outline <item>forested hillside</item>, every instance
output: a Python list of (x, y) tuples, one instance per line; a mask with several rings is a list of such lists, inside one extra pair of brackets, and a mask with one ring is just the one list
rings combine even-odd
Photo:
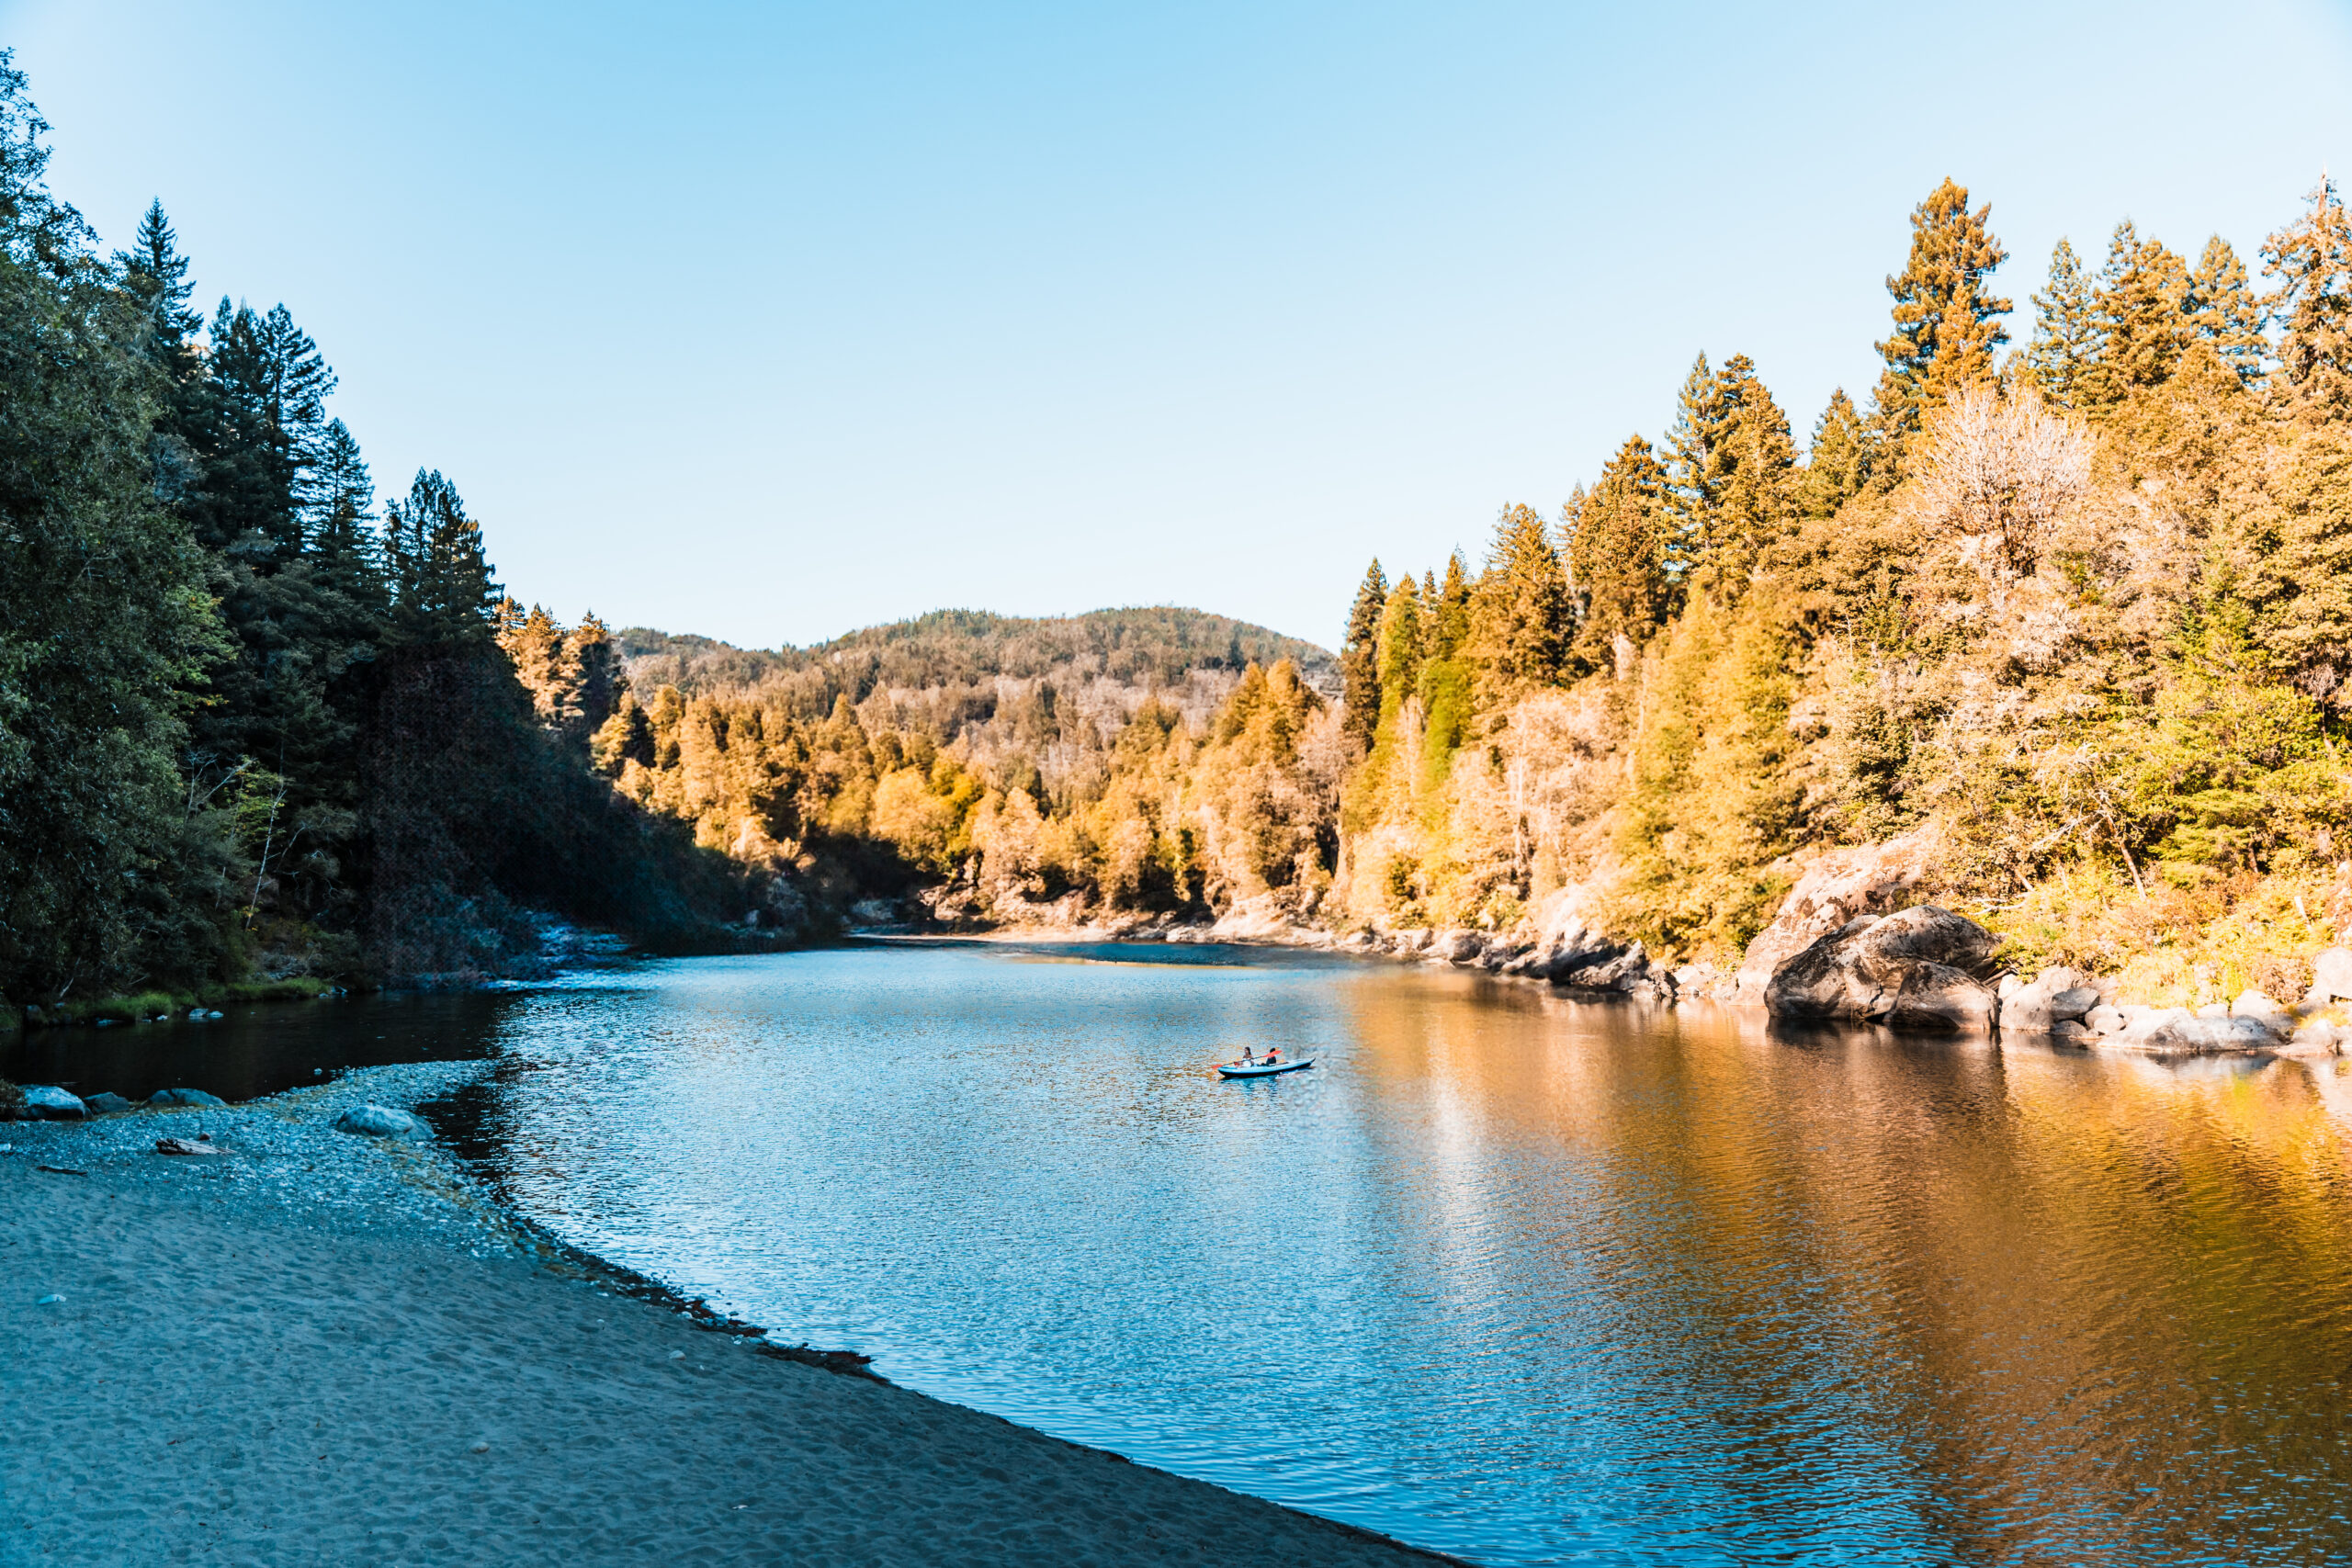
[(2018, 960), (2127, 970), (2152, 994), (2213, 999), (2249, 981), (2277, 985), (2352, 916), (2352, 795), (2343, 766), (2352, 675), (2352, 223), (2327, 183), (2262, 248), (2264, 287), (2218, 237), (2185, 254), (2120, 224), (2096, 269), (2062, 243), (2024, 312), (1994, 286), (2006, 254), (1984, 207), (1948, 180), (1917, 208), (1870, 396), (1833, 395), (1803, 446), (1753, 361), (1699, 357), (1658, 441), (1634, 433), (1555, 514), (1506, 506), (1484, 558), (1369, 570), (1349, 617), (1337, 705), (1281, 663), (1248, 674), (1212, 712), (1194, 698), (1097, 701), (1077, 679), (1018, 681), (894, 649), (954, 623), (919, 622), (790, 660), (664, 645), (632, 661), (650, 705), (598, 746), (625, 792), (746, 863), (786, 867), (813, 834), (879, 847), (933, 884), (940, 912), (985, 919), (1160, 912), (1225, 913), (1239, 906), (1328, 928), (1513, 924), (1570, 911), (1677, 959), (1731, 962), (1821, 851), (1901, 836), (1932, 868), (1924, 892), (1969, 907), (2007, 936)]
[(2007, 258), (1984, 205), (1947, 180), (1915, 209), (1873, 388), (1829, 399), (1804, 442), (1747, 356), (1698, 357), (1666, 432), (1631, 435), (1556, 511), (1505, 505), (1483, 556), (1369, 567), (1338, 655), (1216, 615), (1160, 607), (1033, 620), (954, 611), (774, 652), (555, 616), (505, 595), (457, 487), (430, 469), (379, 506), (356, 439), (328, 411), (335, 377), (285, 307), (193, 309), (188, 267), (160, 205), (114, 256), (44, 187), (43, 127), (11, 70), (0, 75), (0, 987), (15, 1001), (259, 979), (469, 979), (528, 963), (531, 910), (555, 912), (673, 949), (800, 940), (854, 922), (1250, 919), (1332, 931), (1586, 920), (1675, 959), (1729, 963), (1826, 849), (1904, 837), (1936, 895), (1999, 930), (2018, 960), (2131, 971), (2150, 996), (2208, 998), (2281, 977), (2352, 919), (2352, 219), (2326, 182), (2246, 261), (2216, 237), (2187, 254), (2120, 224), (2095, 268), (2063, 243), (2022, 310), (1994, 281)]

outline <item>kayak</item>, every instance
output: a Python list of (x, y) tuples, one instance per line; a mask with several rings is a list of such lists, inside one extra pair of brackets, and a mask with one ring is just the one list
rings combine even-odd
[(1295, 1060), (1284, 1061), (1269, 1065), (1249, 1063), (1217, 1064), (1217, 1072), (1228, 1078), (1266, 1077), (1310, 1067), (1315, 1064), (1312, 1056)]

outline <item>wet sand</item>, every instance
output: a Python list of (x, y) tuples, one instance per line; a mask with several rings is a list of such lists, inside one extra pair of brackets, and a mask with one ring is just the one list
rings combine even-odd
[[(634, 1299), (519, 1227), (437, 1146), (356, 1138), (328, 1128), (338, 1111), (366, 1100), (409, 1105), (448, 1091), (484, 1069), (481, 1064), (435, 1064), (356, 1072), (322, 1088), (223, 1110), (146, 1110), (84, 1124), (0, 1124), (0, 1563), (731, 1563), (1407, 1564), (1438, 1560), (1274, 1505), (1140, 1466), (919, 1393), (771, 1357), (662, 1303)], [(228, 1154), (162, 1156), (154, 1140), (204, 1132)]]

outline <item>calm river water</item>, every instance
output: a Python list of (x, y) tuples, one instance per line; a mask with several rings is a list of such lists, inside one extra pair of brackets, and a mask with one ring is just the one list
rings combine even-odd
[[(500, 1064), (461, 1112), (468, 1143), (519, 1204), (568, 1241), (820, 1347), (865, 1349), (892, 1380), (1143, 1461), (1488, 1562), (2312, 1563), (2351, 1556), (2352, 1079), (2331, 1062), (2158, 1062), (1859, 1033), (1782, 1035), (1731, 1012), (1574, 1003), (1537, 987), (1371, 963), (1227, 951), (876, 946), (789, 955), (657, 963), (512, 998), (325, 1004), (303, 1025), (385, 1052), (401, 1028)], [(1313, 1071), (1258, 1083), (1222, 1083), (1206, 1065), (1247, 1043), (1316, 1054)]]

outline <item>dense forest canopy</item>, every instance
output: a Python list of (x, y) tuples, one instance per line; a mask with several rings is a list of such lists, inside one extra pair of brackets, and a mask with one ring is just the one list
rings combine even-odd
[(1928, 889), (1992, 922), (2020, 962), (2057, 956), (2202, 1000), (2288, 965), (2352, 921), (2352, 219), (2325, 180), (2250, 259), (2213, 237), (2188, 254), (2121, 223), (2096, 267), (2063, 241), (2021, 309), (1987, 207), (1948, 179), (1917, 207), (1866, 398), (1838, 392), (1801, 428), (1742, 353), (1693, 361), (1669, 429), (1633, 434), (1556, 509), (1503, 506), (1483, 556), (1368, 567), (1338, 656), (1221, 616), (1165, 607), (1028, 620), (955, 610), (774, 652), (558, 616), (506, 595), (457, 485), (429, 468), (380, 504), (356, 436), (330, 413), (335, 375), (287, 309), (225, 300), (203, 314), (161, 204), (115, 255), (44, 185), (44, 125), (0, 55), (0, 989), (18, 1001), (267, 976), (395, 981), (526, 965), (537, 911), (593, 921), (676, 949), (799, 940), (859, 921), (1250, 918), (1330, 929), (1595, 921), (1676, 959), (1729, 963), (1825, 848), (1905, 837), (1934, 867)]

